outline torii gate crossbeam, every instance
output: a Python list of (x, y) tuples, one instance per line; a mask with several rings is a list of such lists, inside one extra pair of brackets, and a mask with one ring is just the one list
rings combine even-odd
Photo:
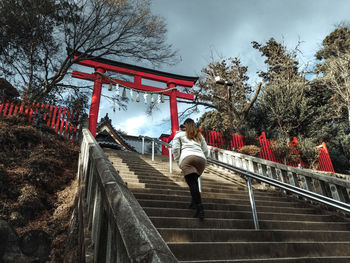
[[(194, 100), (194, 95), (186, 93), (180, 92), (176, 89), (177, 86), (192, 87), (198, 79), (198, 77), (191, 77), (178, 75), (137, 66), (102, 58), (92, 57), (89, 57), (76, 63), (88, 67), (94, 68), (95, 72), (91, 74), (78, 71), (73, 71), (72, 77), (87, 80), (94, 81), (94, 86), (89, 115), (89, 129), (93, 136), (95, 137), (101, 93), (103, 84), (117, 83), (122, 86), (143, 92), (163, 93), (165, 96), (169, 96), (171, 120), (171, 127), (172, 133), (170, 137), (171, 139), (179, 129), (177, 102), (177, 98), (189, 100)], [(134, 82), (129, 82), (117, 79), (104, 77), (104, 73), (108, 71), (129, 75), (134, 77)], [(170, 91), (166, 91), (160, 88), (142, 84), (142, 79), (152, 80), (165, 83)], [(82, 54), (77, 52), (74, 57), (75, 60)]]

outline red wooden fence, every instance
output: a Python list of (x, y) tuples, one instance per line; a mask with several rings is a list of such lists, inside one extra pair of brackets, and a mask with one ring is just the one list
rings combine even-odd
[(238, 149), (244, 146), (243, 137), (244, 136), (233, 134), (232, 137), (228, 143), (226, 143), (227, 139), (219, 132), (215, 131), (201, 131), (205, 139), (210, 146), (217, 147), (223, 149), (229, 150)]
[[(318, 162), (318, 166), (317, 170), (324, 171), (335, 172), (328, 152), (325, 142), (322, 142), (322, 145), (318, 147), (320, 154)], [(261, 152), (260, 154), (261, 158), (272, 161), (282, 163), (281, 160), (277, 160), (273, 154), (273, 153), (270, 141), (266, 139), (265, 133), (263, 131), (262, 134), (259, 138), (260, 143), (262, 147)], [(306, 166), (304, 162), (300, 159), (300, 162), (297, 162), (288, 164), (288, 165), (296, 167), (297, 167), (300, 163), (303, 168)], [(295, 145), (296, 146), (297, 145), (297, 141), (295, 137), (294, 137), (292, 143), (291, 141), (291, 146)]]
[(325, 142), (322, 142), (318, 149), (320, 150), (319, 165), (318, 170), (325, 171), (335, 172), (329, 155), (327, 147)]
[(53, 128), (57, 133), (65, 138), (74, 142), (76, 140), (76, 136), (78, 128), (79, 110), (75, 112), (65, 107), (39, 103), (31, 102), (18, 101), (16, 102), (4, 102), (0, 104), (0, 115), (9, 116), (21, 113), (28, 114), (28, 119), (29, 123), (34, 123), (38, 112), (42, 108), (44, 111), (42, 124), (45, 124), (49, 127)]
[[(201, 131), (206, 140), (207, 144), (211, 146), (223, 149), (229, 150), (238, 149), (244, 146), (243, 136), (234, 134), (229, 142), (227, 144), (225, 139), (221, 133), (216, 131)], [(260, 154), (260, 158), (267, 160), (282, 163), (284, 163), (276, 158), (272, 149), (271, 141), (266, 138), (265, 132), (263, 132), (258, 138), (261, 148)], [(323, 171), (327, 171), (334, 172), (334, 170), (327, 148), (325, 143), (323, 142), (321, 146), (317, 147), (320, 151), (320, 155), (318, 163), (318, 170)], [(300, 164), (303, 168), (307, 165), (300, 159), (300, 161), (288, 164), (288, 165), (296, 167)], [(162, 155), (169, 155), (168, 150), (164, 147), (162, 147)], [(162, 135), (160, 139), (168, 143), (170, 143), (166, 135)], [(290, 146), (297, 146), (297, 139), (293, 138)]]

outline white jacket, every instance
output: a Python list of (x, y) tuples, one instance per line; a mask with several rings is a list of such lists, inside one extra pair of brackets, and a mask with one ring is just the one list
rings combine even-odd
[(202, 158), (206, 160), (206, 157), (208, 157), (209, 153), (207, 145), (205, 140), (201, 134), (201, 141), (199, 142), (193, 140), (189, 140), (186, 136), (186, 132), (182, 131), (179, 131), (175, 136), (173, 140), (173, 144), (172, 147), (174, 159), (181, 165), (181, 162), (187, 157), (191, 155), (194, 155)]

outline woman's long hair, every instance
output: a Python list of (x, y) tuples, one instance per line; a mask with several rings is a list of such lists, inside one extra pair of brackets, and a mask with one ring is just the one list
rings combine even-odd
[(188, 139), (193, 140), (199, 142), (201, 141), (201, 134), (199, 130), (196, 126), (193, 120), (188, 118), (188, 119), (185, 120), (184, 124), (186, 131), (186, 136)]

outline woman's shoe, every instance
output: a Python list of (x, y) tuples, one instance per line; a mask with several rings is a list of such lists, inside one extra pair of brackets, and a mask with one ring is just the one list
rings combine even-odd
[(196, 209), (196, 206), (194, 202), (193, 201), (192, 199), (190, 206), (189, 204), (188, 208), (191, 209)]
[(205, 215), (204, 214), (204, 209), (202, 204), (198, 204), (200, 205), (197, 205), (197, 209), (195, 214), (194, 217), (196, 217), (200, 219), (201, 220), (203, 220)]

